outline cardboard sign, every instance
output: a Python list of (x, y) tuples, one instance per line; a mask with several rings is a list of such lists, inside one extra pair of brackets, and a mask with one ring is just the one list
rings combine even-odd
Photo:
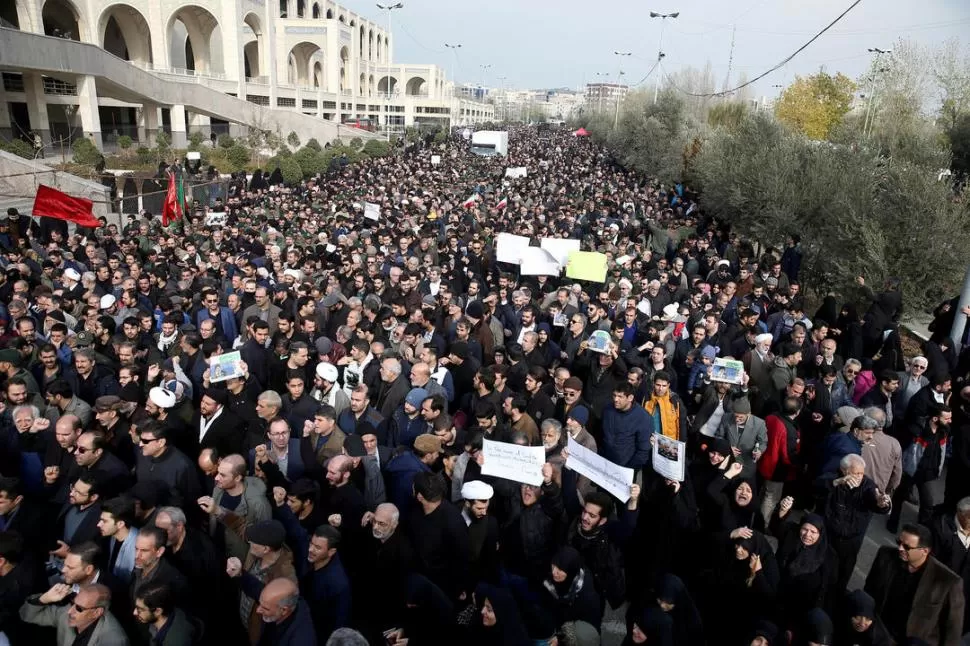
[(506, 169), (505, 174), (506, 178), (514, 179), (527, 177), (527, 167), (511, 167)]
[(717, 381), (735, 384), (741, 384), (744, 372), (744, 367), (742, 362), (737, 360), (722, 358), (716, 358), (712, 366), (711, 381)]
[(564, 466), (588, 478), (625, 504), (630, 499), (630, 489), (633, 483), (634, 470), (613, 463), (575, 441), (572, 437), (568, 437), (567, 442), (568, 457)]
[(595, 252), (573, 251), (569, 255), (566, 267), (566, 276), (575, 279), (601, 283), (606, 281), (608, 260), (606, 254)]
[(573, 239), (543, 238), (540, 241), (540, 247), (550, 253), (563, 268), (568, 263), (569, 253), (580, 250), (581, 241)]
[(241, 354), (238, 350), (214, 356), (209, 359), (209, 379), (210, 383), (216, 383), (243, 376), (243, 372), (241, 368)]
[(484, 464), (481, 469), (482, 474), (503, 478), (535, 486), (541, 485), (543, 481), (542, 472), (542, 467), (545, 462), (545, 451), (543, 447), (522, 446), (504, 442), (492, 441), (485, 439), (483, 443)]
[(376, 221), (380, 220), (380, 206), (374, 203), (366, 202), (364, 208), (364, 217), (371, 220)]
[(528, 237), (521, 236), (505, 233), (500, 233), (496, 239), (496, 261), (519, 265), (521, 261), (523, 250), (528, 248), (530, 240)]
[(434, 167), (435, 166), (439, 165), (441, 162), (441, 156), (439, 155), (432, 155), (431, 158), (431, 163)]
[(224, 211), (214, 211), (206, 214), (205, 221), (205, 226), (225, 226), (227, 222), (227, 213)]
[(521, 252), (520, 275), (533, 275), (558, 276), (560, 272), (560, 266), (554, 257), (546, 251), (540, 248), (534, 247), (525, 247)]

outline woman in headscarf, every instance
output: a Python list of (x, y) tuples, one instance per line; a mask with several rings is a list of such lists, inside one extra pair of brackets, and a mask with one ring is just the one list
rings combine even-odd
[(582, 558), (577, 550), (568, 546), (560, 549), (551, 560), (551, 576), (543, 581), (545, 592), (545, 604), (554, 615), (556, 627), (567, 621), (584, 621), (595, 627), (599, 631), (604, 608), (600, 596), (596, 591), (591, 573), (582, 564)]
[(863, 340), (864, 336), (862, 319), (854, 303), (844, 303), (839, 316), (830, 332), (837, 339), (838, 345), (837, 354), (845, 359), (853, 358), (861, 359), (863, 355)]
[(716, 524), (706, 527), (712, 531), (726, 533), (735, 538), (739, 535), (735, 530), (742, 528), (763, 532), (765, 528), (764, 520), (758, 504), (754, 480), (741, 477), (742, 464), (735, 461), (721, 477), (713, 480), (708, 487), (707, 495), (719, 511)]
[(793, 630), (792, 646), (836, 646), (833, 622), (824, 610), (820, 608), (815, 608), (803, 614), (799, 625)]
[(700, 453), (689, 465), (687, 471), (695, 493), (697, 497), (696, 501), (700, 512), (702, 525), (706, 527), (716, 526), (720, 515), (720, 509), (707, 495), (707, 491), (712, 482), (723, 477), (732, 464), (736, 462), (730, 444), (726, 439), (702, 436), (701, 440)]
[(705, 642), (702, 619), (690, 594), (682, 580), (673, 574), (664, 574), (660, 579), (657, 588), (656, 604), (671, 618), (673, 625), (673, 646), (703, 646)]
[[(799, 523), (786, 523), (781, 535), (776, 556), (781, 576), (778, 599), (787, 627), (792, 627), (797, 619), (813, 608), (830, 609), (830, 598), (837, 571), (837, 556), (828, 544), (823, 517), (810, 512), (804, 516)], [(786, 513), (790, 506), (785, 504), (781, 511)]]
[(862, 589), (849, 592), (844, 598), (840, 610), (836, 627), (837, 644), (849, 644), (855, 646), (890, 646), (894, 643), (882, 622), (876, 615), (874, 599)]
[(478, 612), (472, 623), (470, 634), (471, 644), (486, 646), (497, 644), (512, 646), (529, 646), (531, 642), (514, 598), (508, 590), (485, 583), (481, 583), (475, 588), (474, 599)]
[(757, 620), (775, 617), (775, 598), (779, 581), (778, 567), (770, 545), (762, 534), (744, 528), (741, 535), (728, 541), (722, 552), (722, 561), (716, 578), (708, 589), (706, 626), (718, 626), (719, 643), (728, 644), (737, 643), (752, 630)]
[(411, 574), (406, 581), (406, 605), (402, 624), (401, 637), (407, 638), (409, 646), (421, 646), (428, 644), (452, 643), (455, 632), (455, 612), (453, 604), (442, 590), (423, 575)]
[(673, 622), (669, 615), (656, 606), (649, 606), (627, 621), (627, 634), (621, 646), (630, 646), (644, 644), (651, 646), (674, 646), (675, 642), (673, 636)]

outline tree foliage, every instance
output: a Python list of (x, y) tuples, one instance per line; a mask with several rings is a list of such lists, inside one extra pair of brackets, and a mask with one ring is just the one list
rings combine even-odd
[[(878, 279), (890, 276), (901, 276), (907, 301), (920, 306), (940, 299), (958, 286), (965, 262), (963, 251), (970, 242), (970, 234), (964, 225), (968, 213), (965, 205), (952, 201), (949, 185), (939, 182), (933, 169), (909, 163), (887, 164), (885, 159), (868, 148), (809, 141), (795, 133), (789, 132), (764, 115), (747, 116), (736, 132), (716, 130), (704, 144), (693, 165), (701, 194), (703, 210), (760, 241), (779, 242), (792, 233), (799, 233), (805, 253), (803, 270), (808, 281), (822, 290), (847, 288), (856, 274)], [(920, 262), (913, 262), (914, 250), (919, 250)]]
[(83, 137), (74, 141), (72, 145), (73, 157), (74, 162), (81, 165), (94, 166), (98, 164), (104, 157), (92, 141)]
[(285, 157), (280, 159), (279, 166), (284, 181), (288, 184), (298, 184), (303, 178), (303, 171), (300, 166), (295, 157)]
[(782, 94), (775, 108), (776, 115), (780, 121), (813, 139), (827, 139), (834, 126), (840, 122), (851, 106), (856, 86), (852, 80), (840, 73), (832, 76), (823, 71), (808, 77), (798, 77)]
[(227, 150), (226, 155), (227, 160), (229, 163), (232, 171), (236, 172), (244, 169), (250, 160), (250, 150), (244, 146), (239, 144), (235, 144)]
[(291, 131), (287, 136), (286, 142), (291, 148), (295, 149), (299, 148), (301, 143), (300, 139), (298, 135), (295, 131)]
[(589, 126), (595, 137), (605, 140), (618, 153), (622, 164), (667, 182), (681, 175), (684, 145), (686, 141), (684, 109), (686, 105), (675, 90), (666, 90), (661, 92), (656, 103), (653, 102), (653, 92), (642, 90), (628, 94), (621, 108), (617, 128), (612, 130), (612, 121), (601, 116), (598, 122), (592, 121)]
[(744, 119), (747, 113), (747, 109), (743, 103), (734, 101), (729, 102), (721, 102), (714, 105), (708, 110), (707, 117), (707, 121), (710, 126), (716, 128), (721, 127), (733, 130), (737, 129)]

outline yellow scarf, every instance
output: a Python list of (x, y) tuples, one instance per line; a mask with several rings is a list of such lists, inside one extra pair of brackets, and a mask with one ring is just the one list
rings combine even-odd
[(652, 396), (643, 406), (653, 418), (656, 410), (659, 406), (661, 423), (661, 431), (664, 437), (676, 440), (680, 440), (679, 411), (679, 407), (673, 406), (669, 393), (663, 397)]

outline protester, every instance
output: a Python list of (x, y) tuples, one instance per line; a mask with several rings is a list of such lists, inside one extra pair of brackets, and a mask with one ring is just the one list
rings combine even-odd
[[(969, 354), (938, 338), (903, 371), (895, 321), (903, 306), (900, 287), (836, 294), (830, 284), (811, 284), (828, 250), (803, 247), (792, 232), (757, 241), (708, 217), (689, 185), (664, 186), (624, 166), (598, 143), (560, 129), (512, 128), (508, 157), (474, 157), (460, 131), (393, 147), (391, 156), (335, 161), (321, 174), (287, 185), (279, 173), (234, 174), (223, 183), (194, 187), (184, 216), (165, 226), (148, 211), (133, 217), (131, 226), (44, 233), (37, 227), (9, 228), (0, 264), (0, 396), (0, 617), (24, 617), (5, 632), (13, 645), (44, 643), (36, 624), (57, 625), (57, 644), (229, 644), (320, 646), (354, 628), (372, 644), (609, 643), (689, 645), (797, 643), (848, 635), (846, 643), (906, 642), (956, 643), (965, 625), (970, 436)], [(873, 514), (889, 514), (903, 528), (898, 549), (880, 552), (865, 596), (845, 597)], [(566, 266), (569, 249), (602, 254), (606, 278), (580, 263), (536, 277), (514, 255), (540, 245)], [(933, 528), (935, 561), (925, 532), (905, 525), (913, 516)], [(505, 233), (523, 237), (530, 244), (510, 254)], [(815, 293), (825, 295), (818, 316), (804, 314)], [(505, 178), (507, 166), (526, 166), (526, 177)], [(907, 499), (914, 483), (920, 493), (915, 513)], [(206, 217), (224, 211), (224, 225)]]

